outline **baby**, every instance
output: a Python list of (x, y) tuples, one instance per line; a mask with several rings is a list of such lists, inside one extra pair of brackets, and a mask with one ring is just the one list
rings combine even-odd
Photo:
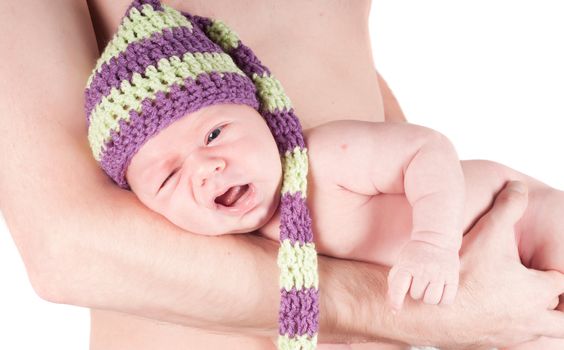
[[(455, 299), (459, 276), (459, 251), (463, 235), (489, 206), (494, 194), (509, 180), (522, 180), (530, 187), (530, 205), (515, 230), (522, 262), (537, 268), (564, 271), (564, 221), (559, 219), (564, 209), (564, 194), (533, 179), (496, 163), (484, 161), (459, 161), (451, 143), (438, 132), (417, 125), (347, 121), (332, 122), (309, 130), (303, 135), (290, 103), (279, 83), (232, 31), (220, 22), (180, 13), (155, 1), (137, 1), (132, 4), (118, 31), (104, 52), (89, 80), (86, 92), (86, 110), (89, 120), (89, 139), (94, 155), (111, 178), (123, 188), (130, 188), (145, 205), (187, 231), (205, 235), (222, 235), (257, 231), (270, 239), (282, 241), (279, 263), (292, 280), (285, 290), (317, 306), (317, 276), (315, 272), (315, 246), (319, 253), (342, 258), (361, 260), (390, 266), (388, 294), (392, 310), (400, 310), (406, 296), (431, 304), (449, 304)], [(317, 308), (307, 310), (309, 319), (294, 314), (294, 321), (284, 321), (282, 309), (279, 348), (306, 348), (307, 341), (315, 344)], [(303, 260), (298, 269), (286, 260)]]

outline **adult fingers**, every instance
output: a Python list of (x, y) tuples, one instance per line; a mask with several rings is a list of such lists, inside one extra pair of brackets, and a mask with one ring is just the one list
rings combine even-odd
[(546, 298), (547, 302), (550, 298), (550, 302), (547, 306), (548, 309), (555, 309), (560, 311), (564, 311), (564, 275), (558, 271), (552, 270), (545, 271), (533, 270), (528, 270), (533, 272), (539, 276), (542, 282), (541, 287), (543, 291), (543, 296), (538, 297), (542, 299)]
[(560, 312), (564, 312), (564, 294), (559, 295), (561, 296), (555, 298), (554, 303), (556, 305), (552, 308)]
[(553, 310), (549, 310), (540, 323), (540, 334), (551, 337), (564, 338), (564, 274), (557, 271), (538, 271), (537, 273), (541, 274), (548, 282), (551, 292), (554, 296), (551, 302), (548, 306), (549, 309), (555, 309)]
[(559, 306), (559, 298), (557, 297), (555, 297), (550, 304), (549, 303), (548, 309), (557, 309)]
[(540, 326), (539, 331), (539, 335), (557, 338), (564, 338), (564, 313), (560, 311), (554, 311), (550, 310), (540, 318), (538, 326)]
[(564, 274), (557, 271), (552, 270), (548, 271), (534, 271), (543, 277), (547, 282), (553, 291), (555, 295), (559, 295), (564, 294)]
[[(506, 185), (498, 194), (491, 209), (482, 217), (469, 233), (465, 239), (480, 241), (481, 249), (490, 248), (495, 249), (498, 253), (508, 254), (518, 256), (514, 233), (514, 226), (522, 216), (528, 204), (527, 188), (525, 184), (519, 181), (510, 181)], [(483, 242), (491, 242), (486, 244)]]
[(486, 215), (487, 219), (492, 224), (492, 233), (503, 229), (509, 226), (513, 226), (522, 216), (528, 204), (528, 190), (525, 184), (519, 181), (509, 181), (506, 185), (497, 195), (492, 208)]

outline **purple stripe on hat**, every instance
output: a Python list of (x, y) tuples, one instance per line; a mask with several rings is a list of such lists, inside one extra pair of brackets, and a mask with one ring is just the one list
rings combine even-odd
[(293, 246), (296, 242), (307, 243), (313, 242), (313, 235), (311, 227), (311, 220), (305, 198), (302, 198), (301, 192), (299, 191), (293, 194), (285, 193), (282, 195), (280, 207), (280, 242), (289, 238)]
[(306, 334), (311, 337), (317, 333), (319, 328), (319, 317), (318, 290), (311, 288), (300, 290), (293, 288), (289, 291), (281, 289), (281, 299), (279, 313), (279, 334), (282, 335), (286, 334), (290, 337), (299, 336)]
[(195, 24), (200, 27), (199, 28), (205, 32), (207, 31), (207, 27), (213, 24), (212, 20), (208, 18), (195, 15), (190, 15), (192, 14), (182, 11), (180, 11), (182, 15), (184, 15), (191, 23)]
[(255, 92), (255, 88), (249, 78), (236, 73), (221, 73), (214, 72), (209, 74), (200, 74), (195, 81), (191, 78), (187, 78), (183, 85), (173, 84), (169, 93), (157, 92), (155, 99), (143, 99), (140, 113), (131, 110), (129, 123), (124, 120), (119, 121), (120, 132), (111, 131), (111, 140), (105, 146), (105, 150), (102, 155), (101, 166), (112, 179), (121, 187), (127, 189), (128, 185), (125, 176), (126, 171), (133, 156), (147, 140), (176, 120), (203, 107), (214, 104), (225, 103), (245, 104), (254, 108), (258, 108)]
[(143, 5), (147, 4), (152, 6), (154, 10), (159, 11), (163, 11), (163, 9), (159, 0), (134, 0), (127, 10), (126, 12), (126, 16), (130, 16), (130, 11), (133, 7), (140, 11), (142, 10)]
[(235, 62), (240, 69), (251, 78), (254, 72), (260, 76), (262, 76), (265, 72), (267, 75), (271, 75), (269, 69), (261, 63), (261, 62), (250, 48), (240, 42), (237, 47), (229, 52)]
[(219, 46), (206, 37), (204, 33), (196, 26), (192, 31), (187, 27), (183, 26), (170, 29), (165, 29), (159, 33), (155, 33), (150, 37), (128, 45), (126, 50), (102, 65), (93, 78), (91, 85), (85, 90), (85, 109), (88, 120), (93, 109), (101, 100), (103, 96), (109, 95), (112, 88), (118, 88), (124, 79), (130, 81), (134, 73), (143, 74), (149, 65), (156, 66), (159, 60), (173, 56), (181, 57), (188, 52), (194, 53), (199, 52), (223, 52)]
[(278, 146), (279, 151), (282, 155), (287, 151), (295, 150), (295, 147), (306, 148), (306, 146), (303, 138), (301, 125), (297, 116), (295, 116), (293, 108), (289, 110), (276, 110), (273, 112), (267, 112), (262, 107), (260, 113), (265, 119), (273, 135)]

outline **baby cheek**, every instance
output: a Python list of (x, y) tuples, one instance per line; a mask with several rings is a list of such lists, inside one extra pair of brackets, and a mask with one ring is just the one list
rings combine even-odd
[(182, 229), (191, 232), (201, 234), (205, 234), (210, 225), (209, 220), (205, 220), (203, 215), (200, 213), (198, 213), (194, 210), (189, 210), (186, 208), (176, 208), (173, 210), (169, 210), (163, 214), (168, 220)]
[(140, 194), (136, 193), (132, 188), (132, 190), (141, 203), (146, 207), (154, 212), (158, 213), (162, 215), (163, 215), (163, 211), (160, 205), (160, 203), (153, 198), (147, 195)]
[(221, 218), (217, 216), (214, 216), (213, 210), (199, 206), (188, 195), (180, 199), (176, 198), (168, 203), (168, 205), (162, 209), (162, 215), (178, 227), (189, 232), (202, 235), (215, 235), (219, 232), (225, 231), (221, 222)]

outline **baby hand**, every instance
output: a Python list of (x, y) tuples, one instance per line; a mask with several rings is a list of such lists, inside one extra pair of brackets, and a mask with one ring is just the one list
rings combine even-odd
[(432, 244), (420, 241), (410, 241), (402, 249), (396, 263), (389, 272), (388, 279), (388, 295), (392, 308), (397, 311), (401, 309), (406, 295), (409, 289), (411, 297), (415, 300), (423, 298), (423, 302), (427, 304), (440, 304), (447, 305), (453, 302), (458, 286), (460, 264), (458, 251), (442, 248)]

